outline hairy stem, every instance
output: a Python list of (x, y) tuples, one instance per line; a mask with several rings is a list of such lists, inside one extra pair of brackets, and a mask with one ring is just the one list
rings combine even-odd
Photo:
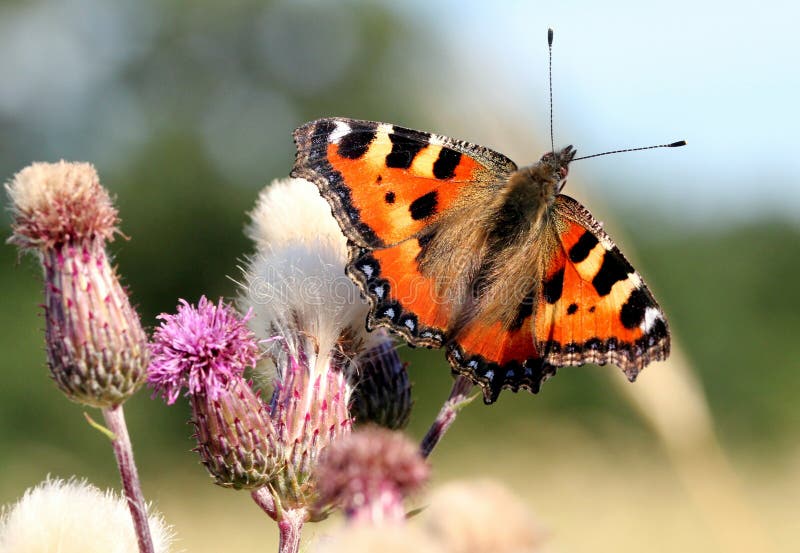
[(104, 418), (109, 429), (115, 436), (112, 441), (112, 445), (120, 474), (125, 496), (131, 513), (140, 553), (154, 553), (145, 504), (134, 459), (132, 447), (126, 424), (122, 404), (116, 407), (103, 409)]
[(474, 384), (466, 377), (459, 375), (454, 382), (449, 397), (444, 403), (437, 416), (421, 443), (420, 449), (423, 457), (427, 458), (442, 438), (454, 421), (459, 410), (471, 400), (469, 396)]
[(279, 553), (297, 553), (299, 550), (301, 531), (304, 523), (307, 518), (307, 511), (302, 507), (297, 509), (288, 509), (282, 511), (278, 524), (280, 534), (279, 549)]

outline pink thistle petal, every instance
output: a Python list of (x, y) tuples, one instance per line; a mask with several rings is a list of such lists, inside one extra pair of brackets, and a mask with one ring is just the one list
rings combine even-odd
[(245, 324), (250, 316), (240, 317), (233, 308), (220, 301), (215, 305), (202, 296), (196, 308), (181, 298), (177, 314), (162, 314), (157, 317), (163, 322), (155, 332), (151, 348), (153, 357), (148, 372), (148, 382), (170, 405), (176, 401), (182, 388), (186, 387), (189, 394), (204, 394), (215, 400), (226, 387), (230, 380), (241, 376), (246, 367), (255, 365), (260, 356), (259, 347), (254, 335)]

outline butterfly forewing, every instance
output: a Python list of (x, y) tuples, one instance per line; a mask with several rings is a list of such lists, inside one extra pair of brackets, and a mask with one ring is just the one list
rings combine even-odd
[(516, 168), (512, 162), (496, 152), (467, 143), (384, 123), (335, 118), (316, 120), (299, 128), (294, 133), (298, 154), (292, 176), (309, 179), (317, 184), (329, 203), (346, 236), (358, 245), (373, 248), (392, 246), (416, 235), (454, 206), (474, 182), (500, 182)]

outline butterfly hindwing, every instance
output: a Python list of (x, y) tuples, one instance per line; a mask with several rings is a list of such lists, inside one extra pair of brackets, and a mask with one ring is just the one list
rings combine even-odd
[(571, 366), (589, 363), (603, 364), (612, 363), (622, 368), (631, 380), (651, 361), (666, 359), (670, 345), (668, 327), (663, 313), (641, 278), (592, 215), (577, 201), (565, 195), (557, 195), (553, 221), (561, 248), (555, 249), (547, 264), (534, 324), (535, 343), (545, 361), (556, 366)]
[[(525, 267), (528, 275), (518, 281), (534, 283), (522, 301), (508, 301), (513, 284), (504, 279), (494, 283), (494, 299), (462, 319), (450, 334), (452, 339), (448, 346), (448, 358), (454, 371), (468, 376), (483, 388), (485, 402), (492, 403), (503, 389), (538, 391), (541, 384), (556, 372), (556, 368), (591, 363), (601, 364), (612, 363), (622, 368), (631, 380), (651, 361), (666, 359), (669, 352), (669, 334), (665, 317), (641, 278), (592, 215), (578, 202), (566, 195), (557, 195), (550, 217), (543, 219), (534, 247), (528, 252), (517, 246), (513, 248), (531, 260)], [(519, 259), (510, 258), (510, 265), (520, 266)], [(486, 316), (501, 311), (503, 316)]]
[(420, 273), (417, 260), (420, 250), (418, 240), (411, 239), (389, 248), (373, 250), (350, 243), (350, 262), (347, 266), (347, 274), (358, 283), (370, 302), (371, 307), (366, 326), (371, 330), (377, 326), (386, 326), (401, 334), (413, 346), (441, 347), (445, 338), (447, 324), (450, 317), (449, 306), (446, 302), (434, 301), (435, 293), (431, 280)]
[(458, 340), (449, 344), (447, 350), (447, 358), (455, 372), (468, 377), (482, 387), (485, 403), (494, 403), (502, 389), (509, 389), (515, 392), (523, 388), (537, 394), (542, 383), (557, 372), (555, 367), (545, 362), (537, 352), (532, 333), (532, 319), (529, 315), (518, 327), (509, 329), (499, 322), (488, 325), (477, 319), (472, 320), (460, 334)]

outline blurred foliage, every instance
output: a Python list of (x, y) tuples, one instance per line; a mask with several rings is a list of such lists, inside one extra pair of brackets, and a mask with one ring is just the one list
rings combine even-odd
[[(236, 295), (237, 264), (251, 247), (241, 232), (259, 189), (272, 178), (288, 174), (293, 158), (291, 129), (307, 120), (327, 114), (412, 122), (426, 119), (414, 106), (424, 104), (423, 74), (404, 52), (410, 43), (419, 49), (428, 40), (407, 21), (379, 4), (254, 2), (144, 2), (124, 8), (87, 0), (83, 10), (73, 11), (56, 2), (0, 4), (7, 27), (52, 32), (40, 45), (23, 39), (6, 65), (25, 61), (0, 93), (0, 166), (6, 179), (33, 160), (67, 158), (94, 161), (106, 186), (116, 194), (127, 240), (119, 239), (110, 246), (146, 325), (153, 327), (157, 313), (173, 310), (178, 299)], [(698, 369), (726, 443), (760, 455), (794, 444), (799, 412), (793, 394), (800, 382), (797, 369), (800, 289), (775, 285), (800, 275), (800, 230), (766, 221), (743, 227), (674, 232), (658, 236), (631, 226), (642, 269), (669, 314), (672, 328)], [(115, 481), (111, 452), (102, 438), (82, 421), (80, 406), (69, 404), (49, 381), (44, 362), (39, 269), (30, 257), (16, 263), (16, 252), (8, 245), (0, 249), (2, 385), (0, 389), (0, 464), (8, 469), (0, 483), (0, 500), (12, 475), (26, 474), (33, 483), (45, 473), (101, 475), (95, 480)], [(458, 421), (456, 435), (465, 440), (513, 427), (519, 420), (574, 420), (602, 435), (610, 421), (636, 439), (650, 439), (628, 404), (620, 400), (604, 373), (612, 368), (564, 369), (536, 398), (506, 393), (496, 406), (471, 405)], [(195, 465), (185, 405), (166, 407), (144, 390), (125, 407), (144, 474)], [(449, 390), (450, 375), (442, 353), (402, 349), (402, 355), (410, 360), (416, 405), (411, 431), (420, 436)], [(83, 20), (88, 8), (95, 19)]]

